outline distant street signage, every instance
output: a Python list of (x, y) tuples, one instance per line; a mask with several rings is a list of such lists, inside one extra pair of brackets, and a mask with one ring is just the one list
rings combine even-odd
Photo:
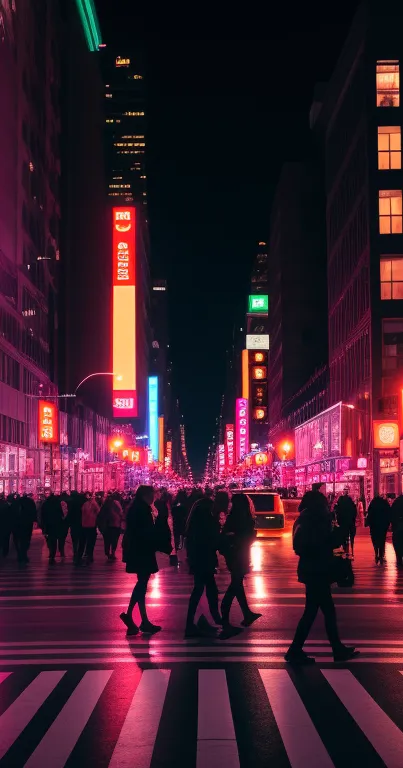
[(268, 295), (260, 294), (253, 295), (249, 295), (248, 302), (248, 313), (268, 313)]
[(269, 350), (269, 334), (246, 334), (246, 348), (249, 350)]

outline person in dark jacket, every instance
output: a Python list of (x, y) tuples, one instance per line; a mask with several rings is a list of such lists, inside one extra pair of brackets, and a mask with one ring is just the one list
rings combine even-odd
[(66, 514), (64, 514), (60, 497), (51, 493), (42, 505), (41, 514), (41, 519), (42, 529), (47, 541), (49, 552), (49, 563), (54, 565), (57, 548), (61, 557), (64, 558), (64, 553), (65, 541), (67, 533), (67, 505), (66, 508)]
[(195, 617), (198, 605), (205, 589), (211, 615), (216, 624), (221, 625), (222, 621), (218, 606), (218, 591), (214, 576), (217, 558), (216, 554), (219, 540), (216, 522), (213, 517), (213, 500), (206, 498), (202, 498), (194, 504), (190, 513), (186, 530), (186, 544), (189, 567), (194, 579), (194, 586), (190, 597), (186, 625), (186, 637), (196, 637), (207, 632), (216, 632), (206, 620), (195, 625)]
[(100, 511), (98, 518), (98, 527), (103, 536), (104, 542), (104, 552), (109, 561), (116, 561), (116, 551), (118, 544), (123, 522), (123, 512), (121, 504), (116, 495), (108, 495), (102, 505)]
[(248, 627), (262, 615), (254, 612), (248, 606), (243, 583), (245, 575), (249, 572), (250, 558), (250, 549), (255, 537), (255, 523), (249, 498), (244, 494), (235, 494), (232, 499), (232, 505), (224, 525), (221, 540), (220, 548), (225, 558), (228, 569), (231, 575), (231, 581), (223, 598), (221, 606), (223, 629), (220, 638), (225, 639), (239, 633), (239, 628), (233, 627), (230, 623), (229, 615), (233, 599), (237, 599), (243, 614), (242, 626)]
[[(152, 507), (154, 500), (154, 489), (150, 486), (140, 486), (137, 490), (134, 500), (128, 510), (126, 522), (126, 530), (123, 541), (123, 560), (126, 564), (126, 572), (137, 574), (137, 582), (133, 590), (128, 607), (127, 612), (120, 614), (120, 618), (127, 628), (129, 636), (138, 634), (139, 630), (145, 633), (153, 634), (161, 630), (161, 627), (153, 624), (149, 621), (146, 608), (146, 595), (148, 584), (151, 574), (159, 572), (156, 557), (156, 540)], [(133, 619), (133, 611), (136, 604), (138, 604), (141, 617), (140, 628), (136, 625)]]
[(187, 507), (187, 496), (186, 491), (180, 489), (175, 499), (172, 509), (173, 525), (174, 529), (175, 549), (178, 550), (182, 549), (188, 512)]
[(82, 533), (82, 519), (81, 521), (82, 508), (86, 500), (84, 494), (81, 494), (76, 491), (72, 491), (68, 501), (68, 524), (73, 547), (73, 557), (76, 562), (78, 555), (80, 538)]
[(11, 510), (13, 539), (17, 554), (18, 562), (25, 564), (29, 562), (28, 553), (32, 536), (33, 529), (33, 525), (37, 518), (37, 512), (34, 500), (26, 495), (22, 497), (16, 495), (11, 497)]
[(386, 537), (391, 519), (391, 509), (387, 500), (379, 496), (375, 496), (369, 504), (368, 511), (365, 522), (365, 526), (370, 528), (370, 533), (374, 549), (375, 557), (375, 563), (385, 564), (385, 551)]
[(357, 508), (353, 500), (348, 493), (348, 488), (344, 488), (344, 494), (340, 496), (335, 506), (335, 513), (337, 522), (339, 526), (345, 552), (349, 552), (349, 541), (351, 545), (351, 554), (354, 558), (354, 541), (356, 533), (356, 528)]
[(392, 530), (392, 540), (396, 558), (396, 564), (400, 569), (403, 565), (403, 495), (399, 495), (394, 501), (390, 511)]
[(299, 509), (300, 514), (293, 526), (293, 549), (299, 557), (298, 570), (298, 580), (305, 584), (306, 599), (304, 612), (300, 620), (292, 643), (285, 656), (286, 661), (297, 664), (312, 664), (315, 660), (303, 651), (303, 647), (320, 607), (324, 616), (327, 635), (332, 648), (335, 661), (346, 661), (356, 656), (355, 648), (343, 645), (340, 639), (337, 624), (335, 608), (331, 592), (333, 551), (332, 526), (328, 505), (324, 495), (317, 491), (309, 491), (303, 496)]
[(4, 558), (8, 556), (10, 545), (10, 538), (12, 530), (12, 526), (11, 507), (5, 498), (4, 494), (0, 494), (0, 551)]

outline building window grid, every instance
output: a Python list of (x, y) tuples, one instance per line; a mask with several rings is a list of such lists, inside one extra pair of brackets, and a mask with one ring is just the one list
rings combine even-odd
[(381, 298), (383, 300), (403, 300), (403, 254), (400, 256), (396, 255), (390, 256), (382, 256), (380, 262), (380, 276)]
[(379, 190), (379, 234), (402, 234), (402, 190)]
[(401, 169), (401, 126), (378, 126), (378, 170), (396, 170)]
[(376, 101), (377, 107), (400, 107), (400, 69), (398, 60), (378, 60), (376, 67)]
[(403, 319), (387, 319), (383, 321), (383, 341), (382, 370), (384, 375), (394, 374), (399, 370), (403, 369)]

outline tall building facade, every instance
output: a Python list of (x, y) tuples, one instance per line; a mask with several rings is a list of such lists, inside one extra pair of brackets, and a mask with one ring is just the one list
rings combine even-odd
[(3, 116), (0, 125), (0, 492), (20, 491), (19, 478), (29, 478), (26, 488), (32, 487), (43, 471), (45, 452), (38, 440), (38, 395), (54, 394), (57, 374), (57, 302), (60, 247), (60, 169), (59, 137), (61, 128), (58, 101), (60, 78), (60, 57), (58, 39), (60, 24), (59, 5), (46, 0), (36, 3), (0, 2), (0, 98)]
[(120, 202), (135, 203), (147, 207), (146, 156), (146, 131), (145, 76), (142, 55), (138, 52), (118, 51), (107, 46), (101, 52), (103, 68), (104, 84), (105, 144), (107, 171), (107, 193), (114, 205)]
[(296, 437), (301, 446), (296, 446), (297, 460), (304, 465), (313, 462), (316, 476), (330, 482), (336, 492), (347, 482), (350, 488), (368, 497), (377, 489), (384, 493), (400, 493), (402, 488), (400, 442), (402, 434), (403, 300), (402, 283), (403, 257), (401, 133), (402, 123), (400, 76), (403, 47), (398, 27), (391, 22), (391, 7), (368, 1), (360, 7), (337, 65), (320, 101), (315, 104), (313, 130), (322, 148), (325, 172), (328, 293), (329, 395), (330, 415), (309, 422)]

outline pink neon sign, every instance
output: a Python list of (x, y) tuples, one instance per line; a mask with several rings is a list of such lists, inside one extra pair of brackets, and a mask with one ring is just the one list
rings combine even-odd
[(236, 401), (236, 450), (237, 460), (243, 459), (244, 456), (248, 453), (249, 447), (249, 428), (248, 405), (248, 400), (244, 398), (238, 398)]

